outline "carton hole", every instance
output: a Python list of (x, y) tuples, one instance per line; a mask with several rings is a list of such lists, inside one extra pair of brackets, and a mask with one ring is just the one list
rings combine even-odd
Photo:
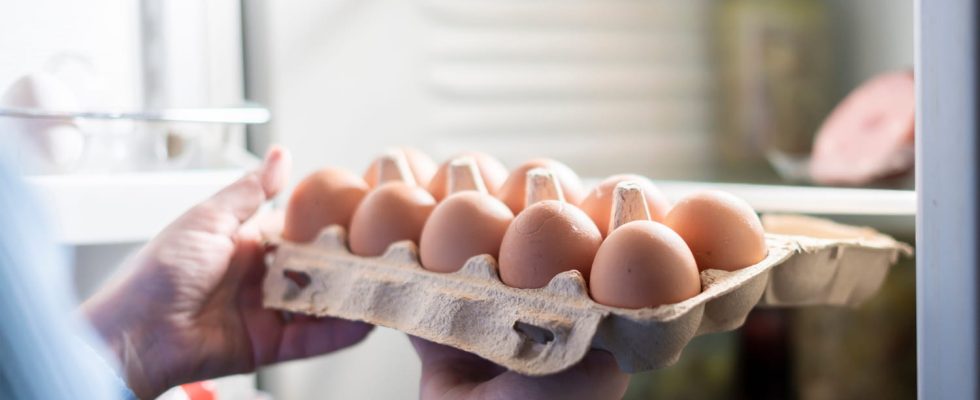
[(299, 271), (291, 270), (283, 270), (283, 276), (287, 279), (293, 282), (298, 288), (302, 289), (308, 286), (311, 282), (311, 277), (307, 273)]
[(841, 248), (838, 246), (836, 246), (832, 248), (829, 254), (829, 258), (832, 262), (833, 261), (837, 260), (840, 256)]
[(554, 333), (547, 329), (520, 321), (514, 321), (513, 329), (524, 337), (531, 339), (534, 342), (538, 344), (546, 344), (554, 340), (555, 336)]

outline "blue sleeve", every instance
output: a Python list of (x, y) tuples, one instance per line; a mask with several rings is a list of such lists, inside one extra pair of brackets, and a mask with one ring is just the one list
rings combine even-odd
[(126, 400), (138, 400), (137, 396), (129, 389), (120, 375), (115, 372), (119, 370), (114, 364), (111, 357), (108, 357), (104, 351), (100, 352), (91, 344), (78, 338), (78, 344), (83, 352), (87, 359), (91, 361), (89, 364), (95, 369), (98, 374), (106, 378), (113, 387), (112, 389), (118, 396), (118, 398)]
[[(108, 363), (113, 359), (100, 356), (107, 353), (91, 329), (76, 312), (67, 251), (55, 245), (51, 235), (45, 228), (43, 214), (28, 193), (28, 188), (0, 157), (0, 322), (0, 399), (108, 399), (133, 397)], [(5, 140), (4, 148), (11, 143)]]

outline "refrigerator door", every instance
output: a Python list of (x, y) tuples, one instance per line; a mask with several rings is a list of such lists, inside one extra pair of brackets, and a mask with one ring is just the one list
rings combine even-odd
[(980, 281), (980, 258), (978, 242), (978, 187), (980, 183), (980, 142), (978, 138), (978, 83), (978, 57), (980, 4), (968, 1), (921, 1), (916, 1), (916, 63), (917, 93), (916, 182), (918, 194), (916, 294), (917, 298), (918, 388), (920, 398), (980, 398), (977, 378), (980, 374), (980, 355), (978, 351), (980, 307), (978, 288)]

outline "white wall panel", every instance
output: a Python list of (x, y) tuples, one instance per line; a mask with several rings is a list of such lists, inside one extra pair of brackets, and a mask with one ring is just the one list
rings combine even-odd
[(130, 107), (139, 106), (141, 99), (138, 15), (139, 2), (127, 0), (100, 0), (80, 1), (58, 0), (34, 0), (30, 1), (4, 1), (0, 18), (0, 91), (20, 76), (42, 70), (54, 72), (67, 78), (80, 78), (69, 83), (79, 92), (85, 105)]
[[(709, 57), (710, 2), (634, 1), (630, 0), (557, 2), (419, 0), (406, 2), (388, 1), (251, 2), (262, 35), (252, 35), (248, 64), (254, 75), (249, 83), (272, 108), (276, 119), (269, 128), (273, 138), (294, 150), (298, 176), (327, 163), (360, 170), (387, 145), (412, 144), (441, 159), (463, 149), (489, 150), (511, 166), (533, 155), (557, 155), (587, 176), (626, 170), (664, 177), (704, 177), (713, 158), (700, 146), (710, 140), (713, 125), (712, 80)], [(676, 156), (693, 150), (694, 156)]]

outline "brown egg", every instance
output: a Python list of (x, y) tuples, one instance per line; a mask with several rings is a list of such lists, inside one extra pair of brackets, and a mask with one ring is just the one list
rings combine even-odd
[(464, 156), (454, 159), (446, 164), (446, 179), (450, 195), (437, 205), (424, 227), (420, 244), (420, 255), (423, 267), (427, 269), (442, 272), (452, 272), (461, 268), (470, 257), (487, 253), (497, 259), (503, 236), (514, 216), (508, 207), (488, 193), (475, 157)]
[(529, 206), (520, 212), (507, 229), (500, 247), (499, 269), (501, 280), (507, 285), (520, 288), (537, 288), (546, 286), (555, 275), (572, 269), (579, 270), (587, 280), (595, 253), (602, 239), (593, 221), (581, 210), (565, 201), (557, 174), (553, 169), (535, 168), (525, 173), (525, 203)]
[(331, 225), (340, 225), (347, 228), (355, 209), (368, 191), (368, 186), (360, 177), (346, 170), (334, 168), (324, 168), (309, 175), (300, 182), (293, 191), (287, 205), (282, 233), (284, 239), (295, 242), (308, 242), (314, 240), (322, 229)]
[(516, 215), (525, 207), (526, 189), (526, 173), (530, 170), (536, 168), (545, 168), (553, 170), (557, 177), (566, 201), (572, 204), (579, 204), (583, 197), (583, 189), (579, 178), (571, 168), (557, 161), (545, 158), (537, 158), (529, 161), (514, 169), (497, 192), (497, 197), (506, 204)]
[(349, 243), (352, 253), (363, 256), (380, 256), (392, 244), (399, 241), (410, 240), (418, 244), (422, 229), (429, 215), (437, 202), (427, 191), (413, 183), (405, 155), (400, 152), (390, 152), (379, 159), (378, 174), (380, 186), (369, 192), (354, 212), (350, 226)]
[[(487, 190), (491, 195), (496, 194), (500, 186), (506, 179), (508, 174), (506, 168), (496, 159), (484, 153), (476, 152), (466, 152), (452, 158), (457, 159), (461, 157), (472, 157), (475, 161), (479, 170), (479, 174)], [(452, 159), (441, 165), (432, 178), (428, 186), (429, 191), (437, 201), (441, 201), (449, 192), (448, 187), (449, 165), (452, 161)]]
[(418, 244), (424, 223), (437, 203), (428, 192), (417, 186), (412, 186), (402, 182), (388, 182), (370, 192), (364, 199), (353, 214), (350, 226), (349, 242), (352, 253), (363, 256), (380, 256), (393, 243), (404, 240), (410, 240)]
[(576, 269), (587, 279), (596, 253), (602, 240), (601, 235), (592, 220), (583, 212), (573, 205), (555, 200), (546, 200), (531, 205), (518, 214), (505, 233), (500, 249), (499, 271), (501, 279), (506, 285), (519, 288), (538, 288), (546, 286), (554, 276), (564, 271)]
[(763, 260), (768, 253), (762, 224), (752, 207), (742, 199), (721, 191), (704, 191), (686, 197), (677, 202), (665, 218), (665, 224), (677, 232), (689, 246), (700, 270), (717, 269), (731, 271), (753, 265)]
[[(413, 179), (416, 184), (424, 188), (428, 186), (437, 168), (437, 164), (426, 154), (414, 148), (408, 147), (402, 147), (391, 150), (402, 152), (405, 156)], [(373, 161), (363, 175), (365, 182), (372, 188), (378, 186), (379, 177), (378, 179), (379, 158)]]
[(651, 221), (645, 197), (646, 187), (639, 180), (626, 180), (615, 184), (611, 194), (611, 232), (600, 247), (593, 264), (589, 284), (592, 298), (602, 304), (627, 308), (644, 308), (679, 302), (694, 296), (700, 292), (700, 277), (694, 257), (687, 245), (678, 234), (662, 224)]
[(670, 207), (670, 202), (662, 192), (648, 179), (638, 175), (622, 174), (608, 177), (597, 186), (588, 192), (584, 200), (578, 206), (591, 217), (604, 237), (608, 235), (608, 231), (613, 202), (613, 192), (617, 184), (624, 181), (635, 181), (642, 189), (651, 219), (657, 222), (662, 222)]
[(591, 296), (598, 303), (621, 308), (641, 308), (676, 303), (697, 295), (701, 290), (699, 271), (693, 255), (683, 239), (671, 229), (657, 222), (637, 220), (618, 227), (604, 240), (595, 257), (589, 282)]
[(461, 268), (469, 258), (486, 253), (498, 259), (502, 239), (514, 216), (508, 207), (498, 200), (488, 194), (477, 191), (464, 191), (451, 194), (434, 209), (423, 229), (420, 244), (420, 254), (423, 267), (429, 270), (441, 272), (452, 272)]

